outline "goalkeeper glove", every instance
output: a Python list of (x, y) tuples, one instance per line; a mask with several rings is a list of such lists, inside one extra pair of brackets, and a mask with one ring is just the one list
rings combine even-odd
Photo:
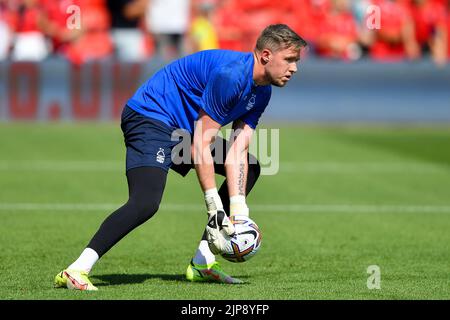
[(247, 205), (246, 206), (245, 196), (239, 195), (238, 196), (234, 196), (230, 197), (230, 216), (239, 215), (249, 216), (249, 209)]
[(213, 254), (219, 254), (223, 252), (226, 245), (230, 238), (234, 236), (235, 232), (234, 226), (231, 222), (223, 209), (223, 206), (216, 188), (205, 191), (205, 201), (208, 212), (208, 222), (206, 228), (207, 241), (210, 249)]

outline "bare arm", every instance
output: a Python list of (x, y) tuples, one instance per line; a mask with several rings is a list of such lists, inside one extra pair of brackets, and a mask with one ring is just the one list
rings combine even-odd
[(224, 211), (221, 199), (216, 189), (214, 163), (210, 147), (214, 140), (221, 126), (202, 110), (201, 110), (195, 126), (192, 148), (192, 155), (198, 179), (205, 196), (205, 202), (208, 214), (208, 223), (206, 227), (208, 242), (213, 253), (216, 254), (223, 251), (225, 238), (219, 234), (222, 228), (229, 236), (235, 233), (234, 227)]
[(417, 42), (415, 38), (414, 28), (414, 24), (412, 20), (408, 19), (404, 26), (402, 30), (402, 36), (405, 48), (407, 55), (410, 59), (416, 59), (420, 57), (420, 49)]
[(195, 168), (199, 182), (203, 191), (204, 192), (210, 189), (216, 188), (214, 165), (213, 158), (211, 154), (210, 146), (214, 141), (215, 137), (220, 129), (221, 125), (215, 121), (207, 114), (202, 109), (199, 114), (199, 117), (196, 123), (194, 131), (194, 136), (192, 146), (192, 157), (194, 161)]
[(447, 53), (448, 49), (447, 48), (448, 45), (447, 40), (448, 39), (447, 32), (446, 28), (442, 26), (438, 26), (436, 29), (435, 35), (431, 41), (431, 50), (434, 62), (438, 65), (441, 66), (445, 66), (446, 62), (447, 62)]
[(254, 131), (251, 127), (239, 119), (233, 123), (233, 134), (230, 138), (231, 146), (226, 157), (225, 166), (227, 182), (230, 197), (237, 196), (246, 196), (246, 187), (248, 168), (248, 152), (250, 141)]
[(150, 4), (150, 0), (135, 0), (125, 5), (123, 14), (129, 19), (136, 19), (141, 17), (144, 16), (147, 8)]

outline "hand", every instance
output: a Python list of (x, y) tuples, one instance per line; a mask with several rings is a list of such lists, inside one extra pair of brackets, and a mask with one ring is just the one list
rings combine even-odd
[(208, 219), (208, 223), (206, 227), (207, 237), (208, 244), (210, 249), (213, 254), (219, 254), (223, 252), (226, 247), (228, 243), (229, 239), (235, 235), (235, 230), (234, 226), (229, 219), (226, 214), (223, 210), (216, 210), (208, 212), (209, 217)]

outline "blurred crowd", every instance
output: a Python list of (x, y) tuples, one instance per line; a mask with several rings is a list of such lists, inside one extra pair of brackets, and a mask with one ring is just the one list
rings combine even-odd
[(199, 50), (220, 48), (244, 51), (251, 51), (260, 32), (267, 24), (286, 23), (308, 41), (309, 48), (306, 54), (319, 57), (352, 61), (367, 57), (379, 61), (397, 61), (430, 58), (438, 65), (443, 65), (450, 61), (450, 0), (285, 0), (281, 1), (265, 0), (0, 0), (0, 61), (8, 59), (14, 61), (39, 61), (56, 55), (77, 64), (93, 60), (117, 58), (122, 61), (142, 61), (157, 57), (167, 61)]

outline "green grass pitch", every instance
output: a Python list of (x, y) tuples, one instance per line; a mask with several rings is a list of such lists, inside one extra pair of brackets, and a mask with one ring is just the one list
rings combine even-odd
[[(118, 124), (85, 123), (81, 124), (12, 124), (2, 123), (0, 131), (0, 299), (296, 299), (450, 299), (450, 127), (280, 125), (280, 169), (277, 175), (262, 176), (248, 199), (252, 217), (259, 225), (263, 234), (262, 249), (253, 259), (242, 264), (234, 264), (219, 258), (225, 270), (247, 281), (245, 285), (198, 284), (184, 281), (184, 272), (196, 248), (206, 221), (201, 192), (193, 170), (185, 179), (170, 173), (162, 205), (155, 217), (132, 232), (100, 260), (91, 273), (92, 282), (99, 287), (99, 292), (77, 292), (51, 287), (55, 274), (75, 260), (105, 217), (127, 199), (122, 136)], [(370, 265), (379, 266), (381, 289), (369, 289), (367, 283), (370, 275), (367, 270)]]

